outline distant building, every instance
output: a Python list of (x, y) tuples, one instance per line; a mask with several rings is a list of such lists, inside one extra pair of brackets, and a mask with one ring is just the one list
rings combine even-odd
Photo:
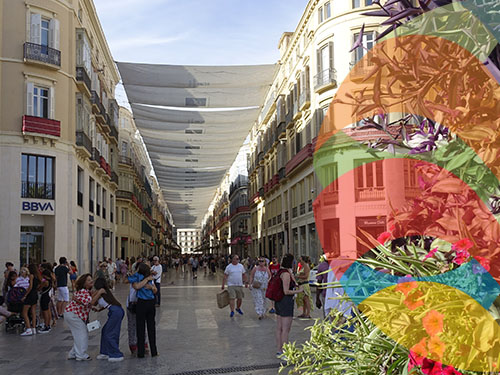
[(200, 251), (201, 241), (201, 230), (193, 228), (178, 228), (177, 231), (177, 243), (181, 248), (182, 254), (191, 253)]

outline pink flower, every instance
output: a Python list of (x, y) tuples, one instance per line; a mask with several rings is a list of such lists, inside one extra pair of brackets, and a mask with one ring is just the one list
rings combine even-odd
[(470, 253), (466, 250), (462, 250), (464, 251), (459, 251), (456, 253), (456, 257), (453, 259), (453, 263), (460, 265), (464, 263), (470, 258)]
[(384, 232), (380, 234), (377, 239), (378, 242), (383, 245), (386, 241), (390, 239), (392, 235), (390, 232)]
[(437, 247), (433, 249), (429, 251), (429, 252), (426, 256), (425, 254), (424, 260), (425, 260), (434, 256), (436, 253), (438, 249)]
[(472, 241), (467, 238), (465, 238), (458, 241), (452, 245), (452, 250), (457, 251), (466, 251), (470, 249), (473, 245)]

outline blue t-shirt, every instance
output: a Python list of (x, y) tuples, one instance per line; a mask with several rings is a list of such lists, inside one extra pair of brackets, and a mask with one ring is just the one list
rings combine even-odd
[[(152, 300), (154, 299), (154, 295), (153, 291), (144, 287), (138, 290), (137, 291), (137, 298), (139, 299), (148, 300)], [(141, 282), (144, 278), (144, 276), (138, 272), (128, 277), (128, 281), (132, 284), (133, 283), (137, 283)], [(152, 281), (148, 282), (152, 284)]]

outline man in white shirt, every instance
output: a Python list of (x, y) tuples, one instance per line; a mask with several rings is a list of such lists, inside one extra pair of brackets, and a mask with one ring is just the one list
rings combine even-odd
[(236, 310), (240, 315), (244, 315), (241, 309), (242, 300), (244, 296), (243, 289), (243, 285), (248, 288), (248, 282), (247, 278), (246, 271), (243, 265), (239, 263), (239, 255), (233, 255), (231, 263), (227, 265), (227, 266), (224, 272), (224, 276), (222, 284), (222, 289), (223, 291), (226, 283), (228, 287), (230, 307), (231, 310), (230, 317), (234, 317), (235, 303), (235, 298), (237, 301)]
[(163, 270), (161, 265), (159, 262), (159, 257), (154, 255), (153, 260), (153, 264), (151, 268), (151, 272), (153, 276), (153, 280), (157, 289), (157, 292), (155, 296), (155, 303), (156, 307), (160, 307), (161, 297), (161, 287), (160, 289), (162, 272)]

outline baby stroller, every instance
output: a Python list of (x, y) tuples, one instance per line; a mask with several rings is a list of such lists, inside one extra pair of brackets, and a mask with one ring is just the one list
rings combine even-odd
[(22, 317), (21, 312), (22, 314), (23, 304), (22, 299), (26, 293), (26, 289), (21, 287), (13, 287), (8, 291), (7, 296), (7, 310), (13, 314), (6, 320), (5, 325), (6, 331), (8, 332), (16, 330), (17, 331), (24, 331), (25, 325), (24, 319)]

